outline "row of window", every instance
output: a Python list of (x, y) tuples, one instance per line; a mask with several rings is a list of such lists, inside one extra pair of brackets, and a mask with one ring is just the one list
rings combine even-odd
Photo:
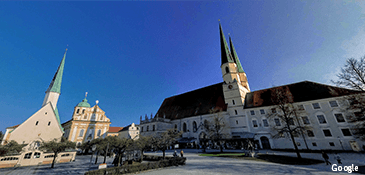
[[(84, 133), (84, 129), (81, 129), (79, 133), (79, 137), (83, 137)], [(97, 133), (97, 136), (100, 137), (101, 133), (101, 132), (100, 128)], [(91, 137), (92, 135), (90, 132), (89, 136)]]
[[(334, 114), (337, 123), (344, 123), (346, 122), (344, 117), (343, 114), (339, 113), (338, 113)], [(317, 117), (319, 124), (327, 124), (327, 123), (326, 119), (324, 115), (317, 115)], [(311, 124), (309, 119), (308, 116), (303, 116), (299, 118), (301, 118), (304, 125), (308, 125)], [(281, 126), (281, 123), (279, 118), (275, 118), (274, 121), (276, 126)], [(268, 121), (267, 119), (263, 119), (263, 123), (264, 127), (269, 127)], [(258, 127), (257, 120), (252, 120), (253, 127)], [(292, 120), (291, 118), (288, 122), (289, 125), (295, 125), (293, 118)], [(236, 122), (237, 124), (237, 121)]]
[[(87, 113), (86, 116), (85, 114), (83, 118), (85, 121), (88, 117)], [(104, 116), (105, 115), (101, 116), (99, 120), (102, 120), (100, 121), (104, 120)], [(95, 121), (95, 116), (97, 115), (93, 114), (94, 116), (93, 115), (91, 119), (93, 120), (94, 119)]]
[[(155, 125), (152, 126), (152, 131), (155, 131)], [(144, 132), (144, 128), (142, 126), (141, 128), (141, 132)], [(149, 130), (149, 126), (147, 126), (146, 129), (147, 133)]]
[[(27, 153), (26, 155), (25, 153), (24, 159), (31, 159), (32, 153)], [(41, 153), (37, 152), (35, 152), (34, 155), (33, 159), (34, 157), (34, 159), (39, 158), (40, 158)]]
[(0, 161), (5, 161), (18, 160), (18, 158), (16, 157), (5, 157), (7, 158), (2, 158)]
[[(349, 128), (342, 128), (341, 131), (343, 135), (343, 136), (347, 137), (348, 136), (352, 136), (351, 132)], [(322, 130), (325, 137), (332, 137), (332, 133), (331, 133), (330, 129), (324, 129)], [(308, 137), (315, 137), (315, 135), (313, 131), (311, 130), (307, 130), (306, 133)], [(294, 138), (295, 137), (299, 137), (299, 134), (297, 133), (293, 133)], [(283, 133), (281, 136), (282, 137), (284, 137)]]
[[(349, 128), (345, 128), (341, 129), (341, 131), (344, 137), (345, 136), (352, 136), (351, 132)], [(332, 137), (332, 133), (331, 133), (330, 129), (323, 129), (323, 133), (325, 137)], [(307, 130), (307, 133), (308, 137), (315, 137), (314, 132), (310, 130)]]
[[(317, 147), (317, 143), (316, 142), (312, 142), (312, 146)], [(330, 147), (331, 146), (335, 146), (335, 143), (333, 142), (329, 142)], [(300, 147), (300, 145), (299, 141), (297, 144), (299, 143), (298, 147), (299, 145)]]
[[(187, 125), (188, 124), (184, 122), (183, 125), (183, 132), (189, 132)], [(198, 128), (197, 129), (197, 124), (194, 120), (192, 124), (193, 126), (193, 132), (196, 132)], [(153, 129), (152, 127), (152, 131), (155, 131), (155, 125), (152, 125)], [(147, 126), (146, 128), (147, 130), (146, 129), (147, 133), (149, 130), (149, 126)], [(141, 132), (144, 132), (143, 127), (141, 127)], [(177, 125), (176, 123), (174, 128), (177, 129)]]
[[(31, 159), (32, 155), (32, 153), (27, 153), (26, 155), (25, 153), (24, 159)], [(36, 158), (40, 158), (41, 153), (37, 152), (35, 152), (33, 158), (36, 159)], [(51, 158), (55, 156), (53, 155), (46, 155), (48, 156), (44, 156), (44, 158)], [(65, 157), (70, 156), (70, 154), (62, 154), (61, 157)], [(14, 159), (10, 159), (13, 160), (18, 160), (18, 158), (14, 157), (7, 157), (10, 158), (16, 158)], [(0, 160), (3, 161), (3, 159)], [(8, 158), (3, 158), (6, 159)], [(5, 159), (4, 161), (6, 161)]]
[[(337, 107), (339, 106), (337, 102), (338, 101), (329, 101), (330, 106), (333, 107)], [(318, 103), (312, 103), (313, 110), (314, 109), (321, 109), (320, 104)], [(305, 110), (304, 105), (297, 105), (298, 110)], [(265, 114), (265, 110), (263, 109), (261, 109), (259, 110), (260, 114)], [(255, 115), (255, 111), (253, 110), (251, 110), (250, 113), (251, 115)], [(275, 108), (271, 109), (273, 110), (272, 113), (276, 113)], [(236, 113), (237, 116), (237, 111), (235, 111)], [(234, 105), (234, 100), (233, 103)]]
[[(39, 121), (36, 121), (35, 125), (36, 127), (39, 123)], [(50, 126), (51, 122), (50, 120), (48, 123), (48, 126)]]
[[(5, 161), (18, 160), (18, 158), (16, 157), (5, 157), (7, 158), (2, 158), (0, 161)], [(32, 155), (32, 153), (27, 153), (26, 155), (25, 153), (24, 159), (30, 159)], [(37, 152), (35, 152), (34, 155), (34, 159), (39, 158), (40, 158), (41, 153)], [(44, 158), (51, 158), (55, 156), (53, 155), (46, 155), (48, 156), (44, 156)], [(61, 157), (66, 157), (71, 155), (69, 154), (65, 154), (61, 155)]]
[[(77, 109), (76, 113), (79, 114), (80, 110), (81, 109)], [(83, 115), (85, 113), (85, 109), (83, 109), (82, 112)]]

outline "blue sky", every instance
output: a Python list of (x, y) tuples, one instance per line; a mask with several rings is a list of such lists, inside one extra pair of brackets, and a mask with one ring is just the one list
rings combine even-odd
[(88, 92), (88, 99), (92, 107), (98, 99), (99, 105), (111, 120), (111, 126), (125, 126), (133, 122), (139, 124), (139, 116), (155, 114), (165, 98), (217, 83), (222, 81), (220, 66), (220, 51), (218, 19), (220, 19), (226, 37), (230, 34), (243, 67), (248, 77), (249, 84), (252, 91), (307, 80), (327, 84), (334, 78), (349, 57), (359, 58), (365, 55), (365, 5), (363, 1), (265, 1), (252, 1), (153, 2), (0, 2), (0, 130), (23, 122), (41, 107), (45, 93), (61, 60), (66, 47), (68, 48), (60, 97), (58, 103), (61, 122), (70, 121), (75, 106), (84, 98), (84, 93)]

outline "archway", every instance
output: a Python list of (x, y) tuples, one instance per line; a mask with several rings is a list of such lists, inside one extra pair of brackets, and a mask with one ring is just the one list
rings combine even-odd
[(263, 136), (260, 138), (261, 144), (263, 149), (271, 149), (270, 142), (269, 144), (269, 139), (267, 137)]

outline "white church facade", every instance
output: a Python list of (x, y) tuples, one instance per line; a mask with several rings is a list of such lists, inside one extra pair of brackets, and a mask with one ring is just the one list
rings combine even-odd
[(345, 112), (341, 109), (349, 104), (345, 97), (354, 94), (358, 94), (358, 91), (306, 81), (255, 91), (250, 90), (247, 78), (233, 45), (231, 38), (229, 38), (229, 48), (224, 35), (221, 25), (219, 25), (221, 50), (221, 67), (223, 82), (205, 87), (182, 94), (166, 98), (161, 105), (155, 116), (140, 118), (140, 134), (143, 136), (157, 134), (173, 128), (183, 132), (182, 138), (178, 142), (191, 146), (202, 146), (206, 132), (203, 126), (205, 120), (211, 121), (215, 115), (221, 115), (224, 119), (224, 123), (229, 126), (223, 131), (228, 135), (227, 139), (232, 145), (235, 144), (236, 148), (245, 146), (243, 144), (248, 140), (254, 141), (258, 148), (267, 149), (294, 149), (292, 141), (288, 137), (274, 138), (275, 132), (274, 127), (279, 127), (284, 125), (283, 121), (277, 118), (269, 118), (268, 114), (275, 106), (271, 99), (272, 92), (278, 89), (286, 89), (293, 105), (301, 109), (301, 113), (295, 125), (307, 126), (308, 130), (304, 135), (295, 137), (296, 144), (299, 149), (326, 150), (351, 150), (360, 151), (365, 142), (355, 139), (351, 132), (352, 123), (349, 123), (348, 116), (354, 114), (350, 112)]
[[(53, 159), (53, 154), (43, 152), (38, 149), (41, 143), (53, 140), (55, 139), (60, 141), (63, 134), (63, 128), (61, 127), (60, 118), (58, 113), (57, 104), (61, 89), (61, 85), (65, 61), (67, 48), (62, 60), (48, 88), (41, 108), (21, 124), (11, 127), (6, 128), (3, 140), (1, 144), (4, 145), (13, 140), (20, 144), (26, 144), (20, 155), (0, 157), (0, 168), (5, 167), (21, 166), (45, 164), (51, 163)], [(59, 156), (56, 160), (56, 162), (66, 162), (74, 160), (76, 152), (64, 152), (59, 154)]]

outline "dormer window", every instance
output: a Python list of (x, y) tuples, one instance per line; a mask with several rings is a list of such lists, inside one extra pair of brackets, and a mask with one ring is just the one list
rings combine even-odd
[(338, 105), (337, 101), (331, 101), (329, 102), (331, 107), (338, 107)]

